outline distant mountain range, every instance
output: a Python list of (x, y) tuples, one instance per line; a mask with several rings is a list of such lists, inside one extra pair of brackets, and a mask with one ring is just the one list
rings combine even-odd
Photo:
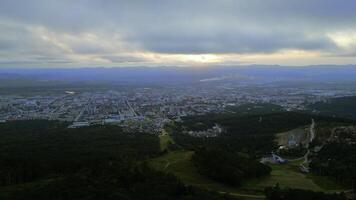
[(230, 81), (256, 83), (279, 83), (283, 82), (294, 83), (315, 83), (319, 82), (333, 84), (355, 82), (356, 72), (356, 66), (352, 65), (342, 66), (327, 65), (323, 66), (304, 66), (298, 67), (280, 66), (254, 65), (252, 66), (225, 66), (200, 68), (194, 67), (129, 67), (107, 68), (82, 68), (32, 69), (0, 69), (0, 80), (13, 79), (27, 79), (47, 81), (69, 81), (73, 82), (82, 81), (105, 81), (123, 83), (145, 84), (150, 83), (166, 83), (164, 84), (209, 82)]

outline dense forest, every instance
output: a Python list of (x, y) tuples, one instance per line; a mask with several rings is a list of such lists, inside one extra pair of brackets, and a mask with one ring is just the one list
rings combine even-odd
[(219, 182), (230, 185), (238, 186), (243, 181), (250, 178), (256, 178), (264, 176), (269, 175), (271, 171), (270, 167), (262, 164), (255, 160), (251, 159), (247, 156), (242, 154), (236, 153), (230, 153), (217, 149), (198, 148), (192, 158), (193, 162), (197, 168), (199, 173)]
[(198, 147), (206, 147), (218, 149), (223, 150), (227, 152), (239, 152), (244, 153), (248, 155), (252, 158), (256, 158), (270, 152), (272, 149), (276, 148), (273, 135), (222, 135), (218, 137), (195, 137), (188, 134), (184, 134), (181, 126), (176, 124), (168, 126), (172, 129), (171, 134), (174, 139), (175, 143), (170, 146), (171, 149), (182, 148), (191, 150), (195, 151)]
[(346, 200), (346, 198), (344, 194), (328, 194), (320, 192), (314, 192), (310, 190), (292, 189), (281, 189), (278, 185), (274, 187), (269, 187), (265, 189), (265, 192), (267, 200)]
[[(168, 127), (174, 138), (176, 145), (193, 150), (198, 146), (206, 146), (218, 149), (223, 149), (230, 152), (242, 152), (247, 154), (253, 158), (260, 157), (271, 152), (277, 148), (277, 144), (275, 142), (275, 134), (311, 124), (311, 118), (318, 122), (354, 122), (351, 120), (333, 118), (294, 112), (283, 112), (260, 115), (242, 116), (238, 114), (212, 114), (200, 116), (192, 116), (184, 118), (183, 122), (174, 124)], [(183, 133), (189, 130), (197, 131), (209, 129), (216, 124), (221, 125), (226, 131), (218, 137), (206, 138), (204, 137), (198, 138)]]
[(194, 187), (185, 186), (176, 177), (159, 172), (153, 170), (141, 164), (130, 164), (116, 160), (118, 161), (98, 162), (94, 162), (74, 174), (50, 179), (44, 183), (34, 184), (31, 187), (27, 186), (18, 186), (7, 194), (4, 199), (22, 200), (27, 199), (45, 200), (52, 199), (60, 200), (77, 199), (95, 200), (99, 199), (108, 200), (132, 200), (153, 199), (162, 200), (171, 199), (175, 200), (181, 199), (194, 200), (192, 199), (225, 200), (230, 199), (213, 192), (204, 191)]
[(352, 96), (350, 97), (344, 97), (329, 99), (328, 101), (322, 102), (318, 102), (314, 104), (309, 105), (309, 109), (325, 115), (327, 115), (346, 118), (355, 119), (356, 119), (356, 96)]
[(0, 185), (5, 185), (23, 183), (52, 175), (74, 173), (86, 166), (93, 161), (122, 159), (126, 157), (135, 158), (143, 158), (159, 152), (158, 138), (152, 135), (146, 134), (138, 134), (134, 133), (126, 134), (118, 127), (111, 126), (103, 127), (93, 127), (77, 129), (68, 129), (62, 124), (57, 122), (37, 121), (26, 121), (22, 122), (11, 122), (0, 125), (0, 164)]
[(312, 157), (312, 161), (310, 164), (311, 170), (312, 168), (313, 173), (324, 176), (330, 176), (335, 177), (338, 181), (347, 185), (352, 185), (355, 190), (356, 178), (356, 145), (354, 144), (340, 143), (332, 142), (325, 145), (316, 155)]
[(316, 132), (317, 137), (310, 146), (314, 148), (319, 150), (312, 152), (309, 156), (309, 160), (311, 160), (310, 166), (313, 173), (318, 175), (325, 176), (330, 176), (332, 177), (344, 185), (351, 186), (355, 189), (356, 177), (356, 128), (355, 123), (351, 124), (335, 123), (330, 123), (326, 124), (321, 124), (317, 127)]
[(259, 104), (253, 103), (248, 103), (237, 106), (227, 106), (225, 110), (230, 111), (241, 116), (254, 115), (268, 114), (272, 113), (276, 113), (285, 111), (285, 109), (279, 105), (267, 103), (257, 103)]
[(18, 200), (27, 199), (55, 199), (59, 200), (70, 199), (201, 199), (229, 199), (216, 193), (209, 192), (192, 187), (183, 184), (173, 176), (156, 171), (147, 167), (145, 163), (146, 158), (160, 154), (158, 137), (152, 134), (134, 133), (125, 133), (119, 127), (109, 126), (102, 126), (74, 129), (67, 129), (65, 123), (50, 121), (38, 121), (22, 121), (0, 124), (0, 199), (14, 199)]
[(352, 120), (339, 119), (327, 117), (316, 115), (312, 115), (304, 113), (294, 112), (279, 112), (277, 113), (265, 114), (253, 115), (249, 116), (237, 114), (223, 113), (225, 114), (210, 114), (198, 116), (191, 116), (183, 118), (183, 126), (190, 130), (196, 131), (205, 130), (212, 127), (216, 124), (218, 124), (226, 128), (228, 134), (241, 135), (251, 135), (272, 134), (287, 131), (300, 126), (309, 125), (312, 118), (317, 121), (336, 122), (334, 121), (348, 122)]

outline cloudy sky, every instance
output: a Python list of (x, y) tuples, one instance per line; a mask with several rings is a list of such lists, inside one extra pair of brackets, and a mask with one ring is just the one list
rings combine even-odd
[(168, 65), (185, 66), (267, 64), (294, 65), (329, 64), (356, 64), (356, 1), (351, 0), (161, 0), (5, 0), (0, 0), (0, 67), (63, 67), (116, 66), (164, 66)]

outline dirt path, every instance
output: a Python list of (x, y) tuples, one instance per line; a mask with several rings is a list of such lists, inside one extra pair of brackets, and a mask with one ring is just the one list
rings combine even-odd
[(221, 194), (224, 194), (237, 197), (251, 198), (256, 199), (265, 199), (267, 198), (263, 195), (254, 195), (246, 194), (236, 193), (232, 193), (221, 191), (217, 191)]
[(314, 119), (312, 119), (312, 123), (310, 127), (310, 139), (309, 143), (313, 141), (315, 137), (315, 123)]
[(289, 162), (298, 161), (304, 159), (303, 163), (301, 164), (307, 164), (308, 162), (308, 156), (310, 152), (309, 148), (309, 144), (314, 140), (315, 136), (315, 123), (314, 119), (310, 119), (312, 120), (311, 126), (310, 124), (309, 135), (309, 141), (306, 145), (307, 150), (308, 149), (306, 153), (302, 157), (293, 159), (288, 159)]
[(308, 150), (307, 151), (305, 155), (303, 156), (304, 158), (304, 162), (301, 164), (305, 166), (305, 164), (309, 164), (308, 161), (308, 155), (310, 154), (309, 145), (314, 139), (315, 137), (315, 123), (314, 119), (312, 119), (312, 123), (310, 127), (310, 139), (308, 144), (307, 145)]
[(169, 167), (170, 163), (170, 161), (167, 161), (167, 162), (163, 169), (164, 171)]

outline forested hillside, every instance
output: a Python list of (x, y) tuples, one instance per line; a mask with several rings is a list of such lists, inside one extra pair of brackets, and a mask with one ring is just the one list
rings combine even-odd
[(354, 119), (356, 119), (356, 96), (352, 96), (350, 97), (343, 97), (330, 99), (324, 102), (318, 102), (309, 106), (309, 109), (313, 111), (321, 114), (339, 117)]
[(248, 156), (237, 153), (232, 153), (224, 151), (219, 149), (198, 148), (192, 158), (192, 162), (194, 163), (197, 168), (199, 173), (212, 179), (229, 185), (239, 186), (244, 180), (253, 178), (257, 178), (269, 175), (272, 169), (269, 166), (262, 164), (255, 160), (249, 158)]
[[(313, 119), (319, 122), (342, 122), (346, 123), (353, 122), (352, 120), (337, 118), (326, 117), (295, 112), (279, 112), (277, 113), (252, 115), (226, 114), (211, 114), (199, 116), (193, 116), (184, 118), (182, 123), (176, 123), (172, 128), (172, 133), (177, 145), (183, 146), (191, 149), (198, 146), (214, 146), (214, 148), (222, 148), (231, 151), (241, 151), (248, 154), (253, 157), (257, 157), (269, 153), (277, 147), (275, 140), (275, 134), (282, 132), (288, 131), (295, 128), (309, 125)], [(221, 125), (226, 131), (218, 137), (209, 137), (197, 138), (187, 134), (181, 134), (190, 131), (202, 131), (212, 127), (216, 124)]]
[(65, 124), (53, 121), (19, 121), (0, 124), (0, 199), (18, 200), (33, 199), (39, 200), (46, 199), (125, 199), (224, 199), (221, 195), (186, 186), (173, 176), (159, 172), (147, 167), (145, 163), (146, 159), (160, 153), (158, 137), (152, 134), (132, 133), (123, 132), (119, 127), (109, 126), (102, 126), (74, 129), (67, 129)]

